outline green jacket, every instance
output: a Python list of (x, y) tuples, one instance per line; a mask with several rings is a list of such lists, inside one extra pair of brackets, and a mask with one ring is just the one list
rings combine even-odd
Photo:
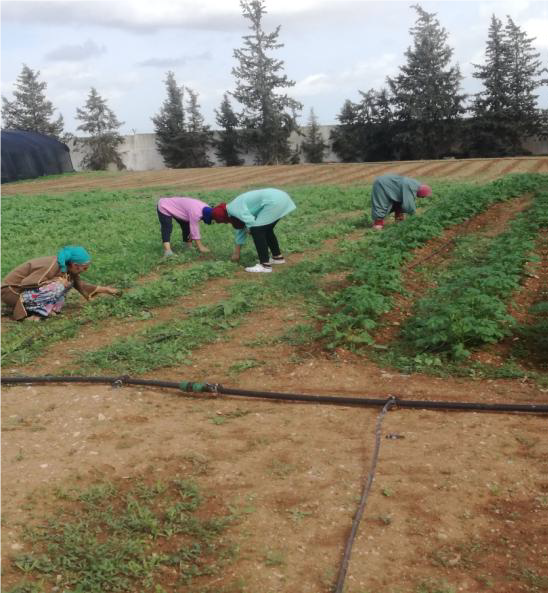
[(281, 190), (273, 188), (265, 188), (246, 192), (238, 196), (227, 205), (227, 211), (229, 215), (237, 218), (245, 224), (246, 228), (236, 231), (235, 241), (239, 246), (244, 244), (248, 228), (267, 225), (272, 223), (287, 215), (296, 208), (295, 204), (287, 193)]
[(393, 205), (397, 203), (401, 204), (401, 208), (404, 213), (413, 214), (416, 212), (416, 204), (415, 200), (420, 184), (417, 180), (411, 178), (393, 174), (386, 174), (376, 178), (373, 184), (372, 195), (372, 221), (384, 219), (392, 210)]

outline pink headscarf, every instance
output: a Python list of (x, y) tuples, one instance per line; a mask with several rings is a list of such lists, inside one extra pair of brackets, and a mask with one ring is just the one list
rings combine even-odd
[(416, 195), (419, 197), (427, 197), (431, 195), (432, 191), (431, 187), (425, 184), (421, 184), (418, 189)]

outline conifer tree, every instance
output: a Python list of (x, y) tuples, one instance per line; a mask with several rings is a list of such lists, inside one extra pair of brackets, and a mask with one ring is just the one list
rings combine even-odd
[[(187, 87), (178, 86), (173, 72), (169, 71), (165, 80), (167, 96), (158, 114), (151, 118), (154, 124), (156, 136), (156, 144), (166, 166), (173, 168), (206, 167), (212, 164), (207, 155), (208, 148), (212, 142), (212, 133), (205, 124), (199, 108), (197, 93)], [(186, 107), (184, 103), (185, 91), (188, 96)]]
[(46, 100), (45, 91), (48, 83), (39, 81), (40, 71), (34, 71), (24, 64), (15, 84), (16, 89), (13, 93), (14, 98), (11, 102), (2, 96), (2, 129), (13, 129), (36, 132), (55, 137), (60, 140), (64, 141), (63, 130), (64, 124), (62, 114), (55, 121), (51, 121), (55, 109), (50, 101)]
[(509, 115), (513, 130), (512, 138), (513, 142), (512, 153), (517, 154), (523, 151), (521, 141), (527, 137), (538, 133), (540, 125), (540, 114), (537, 104), (538, 95), (533, 93), (541, 84), (540, 76), (541, 68), (540, 53), (535, 50), (532, 44), (535, 38), (529, 38), (511, 18), (507, 15), (507, 23), (505, 27), (505, 41), (507, 45), (507, 53), (509, 61), (508, 87), (509, 93)]
[(225, 163), (226, 166), (238, 166), (243, 164), (244, 160), (240, 158), (240, 150), (242, 142), (240, 132), (238, 129), (238, 117), (234, 112), (227, 94), (225, 92), (219, 110), (215, 110), (217, 123), (221, 129), (219, 132), (219, 139), (215, 141), (216, 151), (216, 155), (219, 160)]
[(207, 125), (205, 125), (198, 101), (198, 94), (190, 88), (186, 87), (188, 95), (186, 110), (186, 124), (182, 133), (179, 134), (178, 142), (181, 148), (182, 167), (208, 167), (213, 164), (208, 157), (208, 149), (212, 144), (212, 133)]
[(502, 22), (493, 14), (491, 18), (485, 52), (485, 62), (482, 66), (474, 64), (475, 71), (473, 77), (482, 80), (484, 90), (475, 95), (471, 108), (473, 117), (467, 136), (467, 147), (471, 156), (504, 156), (510, 152), (512, 126), (509, 117), (509, 90), (508, 86), (510, 63), (509, 48), (505, 41)]
[(178, 145), (177, 141), (185, 128), (185, 116), (183, 103), (184, 93), (184, 88), (178, 86), (173, 72), (169, 70), (165, 81), (167, 96), (158, 114), (152, 117), (153, 122), (156, 135), (156, 144), (166, 166), (172, 168), (181, 168), (181, 151)]
[(277, 89), (290, 87), (296, 84), (283, 74), (284, 62), (271, 56), (271, 52), (284, 46), (278, 42), (280, 26), (270, 33), (263, 31), (262, 19), (266, 11), (264, 0), (241, 0), (240, 4), (245, 18), (249, 20), (251, 33), (243, 37), (243, 48), (234, 50), (234, 55), (239, 64), (231, 70), (236, 79), (236, 89), (232, 94), (243, 107), (240, 119), (243, 128), (246, 145), (255, 152), (257, 164), (275, 164), (287, 162), (291, 155), (288, 139), (292, 131), (296, 129), (297, 111), (303, 108), (300, 103), (284, 94), (276, 94)]
[(339, 121), (339, 125), (333, 128), (330, 133), (330, 139), (333, 151), (340, 158), (342, 162), (354, 162), (362, 160), (362, 147), (363, 123), (361, 120), (359, 106), (348, 99), (347, 99), (336, 118)]
[(463, 105), (464, 95), (459, 93), (461, 77), (459, 67), (449, 65), (454, 50), (447, 45), (448, 34), (435, 17), (435, 13), (428, 13), (418, 5), (413, 5), (418, 17), (411, 31), (414, 45), (406, 50), (407, 63), (400, 67), (400, 74), (393, 78), (387, 78), (390, 89), (395, 118), (402, 124), (402, 128), (395, 138), (397, 144), (407, 158), (438, 158), (451, 149), (456, 137), (456, 123), (464, 110)]
[(366, 92), (359, 91), (363, 99), (358, 105), (359, 119), (364, 127), (361, 137), (361, 151), (365, 161), (393, 160), (394, 156), (393, 136), (395, 130), (389, 96), (386, 87), (378, 91), (371, 89)]
[(77, 146), (83, 146), (85, 150), (85, 156), (82, 161), (84, 168), (92, 170), (106, 170), (109, 164), (114, 163), (120, 169), (125, 168), (117, 147), (124, 142), (123, 138), (118, 131), (123, 122), (119, 122), (115, 114), (107, 105), (106, 101), (97, 92), (92, 86), (84, 108), (77, 108), (76, 119), (84, 122), (76, 128), (87, 134), (87, 136), (75, 140)]
[(482, 81), (484, 90), (476, 94), (471, 110), (473, 117), (468, 136), (468, 142), (471, 156), (503, 156), (523, 153), (522, 142), (525, 137), (538, 134), (541, 127), (542, 115), (537, 106), (537, 96), (533, 91), (542, 84), (539, 55), (532, 46), (533, 38), (528, 38), (509, 16), (504, 30), (501, 20), (492, 15), (485, 52), (485, 64), (474, 66), (476, 70), (472, 76)]
[(301, 144), (302, 151), (304, 152), (306, 159), (309, 163), (323, 163), (324, 154), (328, 146), (324, 139), (316, 116), (313, 109), (311, 107), (307, 130), (305, 134), (305, 138)]

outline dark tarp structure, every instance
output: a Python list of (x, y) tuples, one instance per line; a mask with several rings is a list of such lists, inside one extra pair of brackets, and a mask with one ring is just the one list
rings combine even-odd
[(66, 145), (54, 138), (36, 132), (15, 130), (1, 130), (1, 183), (14, 181), (67, 172), (74, 172), (69, 149)]

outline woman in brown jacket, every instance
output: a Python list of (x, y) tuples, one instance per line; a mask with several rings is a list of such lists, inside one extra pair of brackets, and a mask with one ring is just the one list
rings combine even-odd
[(41, 319), (58, 314), (63, 307), (66, 293), (73, 287), (88, 300), (99, 294), (117, 295), (119, 291), (113, 287), (92, 285), (81, 280), (79, 275), (89, 268), (91, 260), (89, 253), (81, 246), (66, 246), (59, 250), (57, 256), (49, 256), (30, 260), (20, 265), (9, 273), (3, 280), (1, 288), (1, 301), (12, 308), (12, 319), (21, 320), (26, 318)]

